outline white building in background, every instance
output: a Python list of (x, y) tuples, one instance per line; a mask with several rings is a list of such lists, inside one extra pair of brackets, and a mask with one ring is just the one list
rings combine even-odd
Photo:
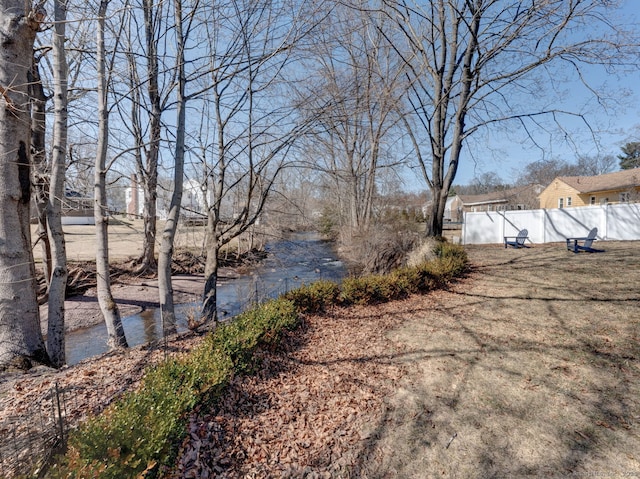
[(186, 216), (199, 215), (206, 215), (206, 206), (204, 192), (201, 185), (198, 181), (190, 179), (185, 180), (183, 185), (182, 206), (183, 211)]
[(135, 172), (131, 177), (131, 186), (125, 189), (125, 197), (127, 217), (131, 219), (142, 217), (144, 209), (144, 193), (142, 187), (138, 184)]
[[(201, 217), (206, 217), (206, 205), (204, 199), (204, 194), (201, 185), (198, 181), (189, 179), (185, 181), (183, 185), (182, 206), (181, 216), (186, 218)], [(138, 184), (137, 177), (134, 173), (131, 177), (131, 185), (125, 189), (126, 212), (129, 218), (142, 218), (144, 211), (144, 189)], [(159, 197), (157, 203), (157, 215), (159, 219), (166, 219), (168, 212), (169, 199), (164, 199)]]

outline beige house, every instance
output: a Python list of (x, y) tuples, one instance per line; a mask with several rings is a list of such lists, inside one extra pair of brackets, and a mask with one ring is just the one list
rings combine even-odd
[(595, 176), (556, 177), (552, 182), (539, 196), (539, 202), (540, 208), (547, 209), (594, 205), (613, 203), (636, 202), (640, 200), (640, 168), (633, 169)]
[(449, 219), (454, 222), (462, 221), (463, 212), (472, 212), (500, 211), (515, 210), (525, 210), (537, 208), (538, 202), (538, 196), (544, 187), (538, 185), (529, 185), (525, 186), (502, 190), (480, 195), (458, 195), (449, 199), (447, 203), (447, 211), (445, 211), (445, 219)]

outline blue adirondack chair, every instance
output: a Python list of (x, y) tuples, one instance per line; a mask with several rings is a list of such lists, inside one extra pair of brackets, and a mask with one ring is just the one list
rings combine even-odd
[(593, 228), (586, 237), (580, 237), (568, 238), (566, 239), (567, 249), (576, 253), (582, 251), (594, 253), (600, 252), (604, 252), (606, 250), (596, 249), (592, 247), (593, 242), (597, 240), (597, 228)]
[(525, 245), (525, 240), (528, 239), (528, 229), (522, 229), (517, 236), (504, 236), (504, 247), (511, 246), (515, 248), (527, 248), (530, 246)]

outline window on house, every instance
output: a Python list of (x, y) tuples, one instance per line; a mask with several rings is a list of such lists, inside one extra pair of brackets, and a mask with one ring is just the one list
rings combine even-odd
[(595, 205), (596, 203), (596, 198), (595, 196), (591, 196), (590, 199), (590, 203), (591, 205)]
[(603, 198), (600, 200), (600, 204), (602, 205), (604, 205), (608, 204), (608, 198)]
[(572, 197), (567, 197), (566, 200), (566, 205), (567, 207), (571, 207), (572, 205)]
[(631, 202), (630, 201), (630, 193), (628, 192), (623, 192), (619, 194), (619, 201), (625, 203)]
[(564, 206), (564, 198), (559, 198), (558, 201), (558, 208), (562, 209)]
[(487, 205), (487, 211), (491, 211), (493, 210), (493, 206), (491, 205)]
[(516, 208), (518, 210), (525, 210), (526, 208), (524, 204), (518, 204)]

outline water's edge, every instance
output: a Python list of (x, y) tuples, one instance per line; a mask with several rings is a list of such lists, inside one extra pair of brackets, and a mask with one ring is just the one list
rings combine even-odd
[[(218, 286), (217, 292), (218, 304), (218, 313), (220, 318), (230, 317), (237, 314), (249, 306), (265, 299), (276, 297), (289, 290), (321, 279), (340, 280), (345, 274), (345, 268), (338, 259), (332, 243), (324, 240), (316, 233), (296, 233), (285, 239), (266, 244), (267, 257), (261, 264), (240, 277), (226, 280)], [(108, 348), (106, 342), (107, 334), (104, 322), (93, 326), (69, 332), (66, 337), (66, 352), (67, 364), (73, 365), (89, 357), (107, 352)], [(129, 345), (134, 346), (158, 340), (164, 336), (162, 317), (158, 308), (150, 308), (138, 314), (122, 318), (126, 337)], [(177, 328), (180, 333), (187, 329), (187, 315), (199, 310), (199, 304), (195, 303), (176, 304)]]

